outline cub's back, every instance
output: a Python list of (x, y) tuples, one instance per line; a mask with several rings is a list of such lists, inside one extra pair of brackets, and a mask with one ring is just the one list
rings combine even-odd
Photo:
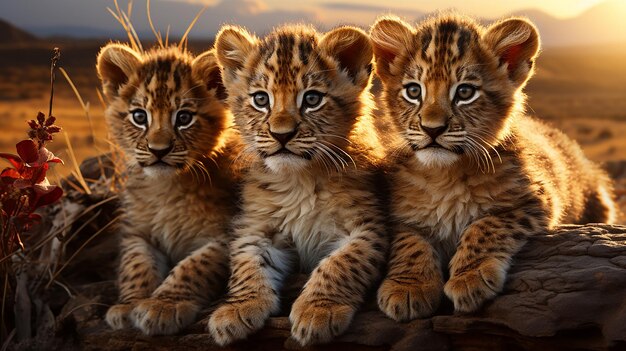
[(614, 223), (617, 219), (618, 212), (611, 198), (612, 186), (607, 174), (594, 163), (587, 158), (578, 144), (558, 129), (534, 118), (524, 116), (516, 119), (513, 125), (513, 140), (518, 144), (513, 147), (518, 150), (525, 168), (532, 180), (540, 183), (540, 190), (548, 194), (553, 206), (553, 223), (588, 223), (595, 222)]

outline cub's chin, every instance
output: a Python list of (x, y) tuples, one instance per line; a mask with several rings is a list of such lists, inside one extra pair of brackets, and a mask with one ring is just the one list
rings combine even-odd
[(444, 148), (440, 147), (428, 147), (415, 151), (415, 155), (418, 161), (425, 166), (431, 168), (445, 168), (450, 166), (456, 163), (460, 159), (460, 155)]
[(309, 161), (302, 157), (294, 154), (282, 153), (269, 156), (264, 159), (264, 163), (269, 170), (275, 173), (298, 172), (304, 169), (308, 165)]

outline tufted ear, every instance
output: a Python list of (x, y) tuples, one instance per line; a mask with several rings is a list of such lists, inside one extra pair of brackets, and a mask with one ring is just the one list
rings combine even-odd
[(141, 63), (141, 56), (133, 50), (127, 46), (122, 44), (111, 43), (102, 48), (97, 59), (97, 68), (98, 74), (102, 82), (105, 96), (109, 99), (117, 97), (119, 93), (120, 86), (127, 82), (129, 78), (138, 68)]
[(342, 69), (346, 70), (355, 83), (355, 84), (364, 86), (368, 83), (371, 72), (371, 64), (373, 57), (373, 49), (369, 38), (365, 32), (355, 27), (344, 26), (333, 30), (325, 34), (319, 42), (320, 49), (326, 54), (336, 59)]
[(216, 38), (215, 47), (217, 59), (221, 67), (229, 74), (234, 75), (234, 72), (243, 68), (246, 59), (256, 43), (257, 39), (246, 31), (244, 28), (236, 26), (226, 26), (221, 29)]
[(413, 40), (415, 33), (414, 29), (410, 25), (398, 18), (386, 16), (377, 20), (370, 30), (370, 37), (373, 44), (376, 61), (376, 71), (380, 78), (384, 81), (392, 78), (391, 66), (397, 56), (410, 47), (409, 43)]
[(226, 100), (226, 92), (222, 82), (222, 79), (220, 70), (214, 50), (209, 50), (195, 58), (192, 63), (192, 73), (195, 79), (205, 83), (207, 90), (214, 90), (217, 98), (221, 100)]
[(518, 87), (522, 87), (531, 75), (533, 71), (534, 62), (538, 54), (540, 43), (539, 35), (535, 26), (527, 20), (520, 18), (511, 18), (496, 23), (490, 26), (483, 36), (483, 40), (499, 59), (501, 65), (506, 65), (510, 80)]

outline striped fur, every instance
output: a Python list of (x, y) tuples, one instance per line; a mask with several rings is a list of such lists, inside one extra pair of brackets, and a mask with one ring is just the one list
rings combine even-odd
[[(239, 27), (226, 27), (216, 38), (216, 49), (228, 94), (228, 102), (246, 145), (242, 158), (248, 167), (244, 182), (242, 215), (236, 222), (236, 237), (231, 246), (231, 275), (228, 298), (211, 316), (208, 327), (215, 340), (222, 345), (244, 338), (262, 327), (269, 316), (279, 310), (281, 287), (287, 275), (300, 271), (312, 274), (291, 309), (292, 335), (301, 344), (324, 343), (346, 330), (367, 291), (377, 281), (387, 248), (382, 218), (374, 191), (374, 169), (379, 161), (381, 147), (373, 130), (369, 111), (372, 50), (368, 35), (355, 28), (341, 27), (323, 35), (306, 26), (286, 26), (276, 30), (260, 41)], [(312, 89), (324, 95), (315, 107), (302, 101)], [(268, 103), (265, 107), (255, 106), (254, 97), (259, 91), (266, 95), (260, 101)]]
[(560, 223), (614, 222), (616, 213), (611, 184), (606, 174), (584, 156), (579, 146), (560, 132), (545, 124), (524, 115), (522, 89), (532, 73), (539, 48), (539, 37), (534, 25), (523, 19), (511, 18), (484, 28), (470, 19), (452, 15), (440, 15), (414, 27), (392, 17), (382, 18), (370, 29), (377, 63), (376, 70), (383, 83), (383, 98), (387, 112), (393, 121), (398, 145), (393, 152), (395, 167), (392, 176), (391, 195), (394, 232), (387, 275), (378, 292), (379, 307), (388, 315), (399, 321), (428, 316), (435, 311), (444, 292), (453, 302), (456, 310), (462, 312), (474, 311), (502, 290), (512, 259), (531, 235), (540, 235)]
[[(128, 179), (122, 197), (123, 222), (119, 279), (120, 302), (109, 309), (106, 318), (110, 326), (117, 329), (134, 325), (147, 334), (173, 334), (194, 321), (198, 311), (218, 296), (225, 289), (228, 273), (228, 225), (235, 212), (237, 199), (236, 174), (231, 167), (231, 155), (235, 155), (237, 137), (229, 130), (230, 118), (219, 96), (223, 93), (219, 77), (219, 69), (212, 51), (195, 58), (175, 48), (164, 48), (144, 53), (138, 53), (123, 45), (109, 43), (99, 54), (97, 67), (108, 103), (105, 115), (113, 140), (126, 155)], [(149, 117), (144, 125), (133, 120), (133, 111), (144, 110)], [(186, 111), (193, 115), (193, 123), (183, 125), (177, 111)]]

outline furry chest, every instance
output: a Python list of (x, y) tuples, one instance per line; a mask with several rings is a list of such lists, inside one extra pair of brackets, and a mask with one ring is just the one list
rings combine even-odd
[(340, 240), (345, 237), (345, 233), (339, 229), (343, 227), (335, 222), (335, 218), (332, 213), (332, 209), (328, 202), (329, 194), (322, 190), (316, 189), (315, 184), (300, 184), (301, 186), (291, 188), (289, 192), (273, 193), (271, 204), (273, 209), (269, 214), (275, 221), (278, 230), (284, 239), (292, 243), (299, 258), (301, 269), (307, 272), (311, 271), (320, 261), (337, 247)]
[(199, 247), (206, 242), (206, 235), (202, 235), (209, 229), (216, 229), (206, 225), (210, 222), (210, 216), (200, 216), (198, 202), (204, 199), (197, 193), (190, 194), (178, 191), (174, 187), (149, 191), (143, 191), (139, 194), (133, 194), (127, 207), (127, 212), (133, 229), (140, 232), (158, 249), (164, 253), (175, 262)]
[(412, 177), (399, 182), (395, 192), (394, 214), (400, 219), (406, 223), (416, 227), (424, 227), (430, 229), (438, 240), (456, 244), (462, 233), (469, 224), (489, 211), (495, 204), (496, 194), (500, 191), (497, 185), (488, 183), (484, 184), (471, 184), (465, 181), (457, 179), (452, 179), (438, 182), (428, 181), (418, 175), (412, 175)]

